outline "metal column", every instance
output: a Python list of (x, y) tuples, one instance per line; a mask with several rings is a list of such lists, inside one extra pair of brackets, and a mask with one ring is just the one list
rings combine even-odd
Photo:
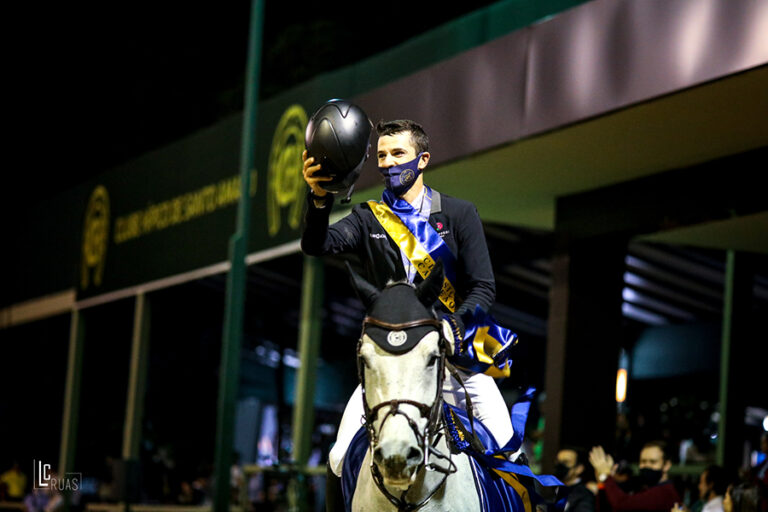
[[(73, 309), (71, 316), (69, 348), (65, 389), (62, 425), (62, 431), (58, 471), (61, 476), (73, 471), (73, 467), (76, 449), (82, 369), (84, 349), (85, 322), (81, 311)], [(65, 508), (69, 508), (68, 494), (65, 501)]]
[(716, 451), (716, 462), (723, 467), (741, 467), (746, 461), (742, 460), (744, 444), (746, 437), (744, 414), (750, 397), (754, 396), (754, 382), (737, 376), (760, 374), (760, 359), (754, 356), (755, 332), (761, 332), (757, 325), (758, 319), (754, 318), (752, 311), (753, 290), (756, 262), (753, 255), (728, 249), (726, 257), (724, 284), (719, 399), (718, 441)]
[(123, 458), (137, 460), (139, 456), (139, 450), (141, 438), (141, 429), (144, 410), (144, 395), (146, 380), (149, 343), (150, 311), (149, 301), (143, 292), (136, 296), (133, 331), (132, 348), (129, 372), (129, 384), (126, 405), (126, 411), (122, 454)]
[(304, 266), (299, 333), (299, 352), (300, 366), (297, 372), (293, 416), (293, 460), (297, 470), (296, 477), (291, 483), (289, 502), (291, 512), (308, 510), (306, 481), (307, 475), (304, 471), (308, 462), (311, 448), (311, 438), (314, 421), (314, 396), (318, 355), (322, 332), (321, 308), (323, 299), (324, 283), (324, 268), (321, 260), (307, 255), (304, 259)]
[(722, 466), (725, 458), (725, 443), (727, 430), (728, 400), (728, 381), (730, 373), (731, 339), (735, 265), (735, 255), (733, 250), (727, 250), (726, 255), (726, 261), (724, 283), (723, 308), (721, 346), (721, 364), (720, 371), (719, 404), (718, 440), (716, 448), (716, 463)]
[(143, 292), (136, 295), (135, 302), (131, 357), (130, 362), (122, 454), (122, 482), (123, 487), (120, 491), (123, 500), (127, 503), (134, 502), (138, 497), (138, 473), (142, 427), (149, 346), (150, 314), (150, 302)]
[(263, 0), (252, 0), (245, 92), (245, 108), (241, 148), (240, 171), (240, 194), (237, 217), (237, 228), (230, 241), (229, 253), (231, 266), (227, 282), (219, 383), (217, 423), (214, 463), (214, 494), (213, 507), (216, 512), (227, 512), (230, 504), (230, 468), (232, 460), (234, 429), (235, 404), (238, 390), (247, 270), (245, 259), (247, 253), (251, 206), (250, 193), (250, 175), (255, 166), (254, 144), (257, 133), (260, 61), (263, 14)]

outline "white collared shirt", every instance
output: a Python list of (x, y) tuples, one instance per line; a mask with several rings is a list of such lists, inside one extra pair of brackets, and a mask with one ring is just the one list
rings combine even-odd
[(707, 502), (703, 507), (701, 512), (724, 512), (723, 505), (723, 496), (717, 496)]
[[(431, 202), (425, 200), (426, 196), (426, 186), (423, 186), (421, 191), (414, 200), (414, 201), (410, 203), (416, 210), (420, 217), (428, 220), (431, 208)], [(401, 258), (403, 263), (407, 278), (410, 283), (413, 283), (416, 275), (416, 268), (401, 249)]]

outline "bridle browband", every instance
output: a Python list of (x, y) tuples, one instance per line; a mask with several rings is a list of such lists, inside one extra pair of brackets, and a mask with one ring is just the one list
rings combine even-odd
[(383, 321), (370, 316), (366, 316), (363, 321), (363, 334), (365, 331), (365, 325), (371, 325), (390, 330), (403, 330), (419, 326), (427, 325), (431, 325), (437, 329), (441, 334), (442, 325), (441, 321), (435, 318), (431, 319), (424, 319), (416, 320), (400, 323), (392, 323)]
[[(456, 472), (457, 468), (450, 455), (446, 456), (435, 449), (430, 441), (442, 430), (442, 391), (446, 361), (447, 341), (443, 335), (442, 322), (435, 317), (399, 323), (391, 323), (367, 315), (363, 321), (363, 328), (357, 348), (357, 359), (358, 375), (362, 391), (365, 416), (365, 427), (369, 436), (371, 463), (370, 468), (374, 482), (385, 497), (400, 511), (411, 512), (417, 510), (426, 504), (444, 484), (449, 474)], [(379, 327), (391, 331), (399, 331), (422, 326), (433, 326), (440, 336), (439, 343), (440, 353), (435, 396), (431, 405), (408, 399), (395, 399), (379, 403), (372, 407), (368, 405), (365, 388), (364, 369), (361, 353), (361, 347), (367, 326)], [(410, 487), (404, 490), (398, 498), (387, 490), (380, 471), (373, 458), (373, 451), (378, 442), (378, 435), (373, 424), (380, 410), (386, 407), (390, 407), (382, 419), (381, 428), (390, 417), (402, 415), (412, 430), (422, 450), (423, 458), (415, 472), (425, 469), (442, 473), (443, 477), (439, 484), (419, 503), (409, 503), (404, 499)], [(427, 424), (422, 433), (414, 420), (405, 412), (400, 409), (401, 404), (415, 407), (419, 412), (421, 417), (427, 419)], [(448, 461), (448, 467), (442, 467), (428, 461), (430, 454)]]

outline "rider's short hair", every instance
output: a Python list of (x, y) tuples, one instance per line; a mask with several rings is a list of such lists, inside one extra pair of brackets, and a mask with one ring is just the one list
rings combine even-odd
[(378, 137), (391, 135), (410, 131), (411, 141), (417, 153), (429, 151), (429, 138), (421, 125), (411, 120), (405, 119), (386, 121), (380, 120), (376, 127)]

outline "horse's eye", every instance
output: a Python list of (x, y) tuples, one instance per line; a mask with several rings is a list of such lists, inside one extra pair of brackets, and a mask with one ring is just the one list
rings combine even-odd
[(436, 366), (435, 365), (439, 359), (439, 356), (437, 355), (432, 355), (428, 361), (428, 362), (427, 366), (430, 367)]

